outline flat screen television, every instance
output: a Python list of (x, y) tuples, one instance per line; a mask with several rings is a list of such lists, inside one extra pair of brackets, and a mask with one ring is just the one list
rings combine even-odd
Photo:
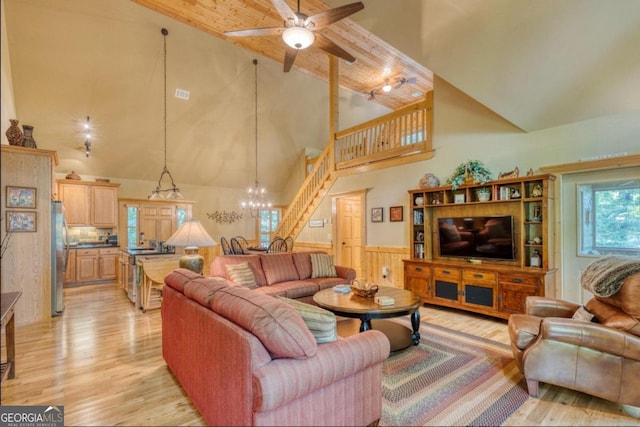
[(513, 229), (513, 216), (472, 216), (470, 217), (454, 217), (438, 218), (438, 245), (440, 256), (445, 257), (480, 258), (515, 261), (515, 245)]

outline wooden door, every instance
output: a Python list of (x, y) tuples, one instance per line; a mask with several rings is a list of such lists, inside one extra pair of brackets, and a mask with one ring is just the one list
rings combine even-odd
[(363, 245), (363, 226), (364, 222), (363, 215), (363, 195), (359, 194), (336, 198), (336, 265), (341, 265), (351, 267), (356, 270), (356, 277), (363, 277), (362, 261)]

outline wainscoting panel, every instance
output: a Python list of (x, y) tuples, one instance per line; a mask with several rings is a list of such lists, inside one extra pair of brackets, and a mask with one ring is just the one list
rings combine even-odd
[[(399, 288), (404, 288), (404, 266), (402, 260), (409, 258), (409, 248), (390, 247), (368, 246), (365, 249), (365, 257), (363, 267), (366, 281), (375, 283), (384, 286), (391, 286)], [(383, 279), (383, 267), (386, 266), (388, 270), (387, 277)]]

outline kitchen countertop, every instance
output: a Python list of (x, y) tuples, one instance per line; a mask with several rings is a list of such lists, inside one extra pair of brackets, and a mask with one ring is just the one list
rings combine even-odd
[(119, 248), (119, 245), (106, 244), (102, 243), (82, 243), (84, 244), (70, 245), (69, 246), (70, 249), (83, 249), (102, 248)]

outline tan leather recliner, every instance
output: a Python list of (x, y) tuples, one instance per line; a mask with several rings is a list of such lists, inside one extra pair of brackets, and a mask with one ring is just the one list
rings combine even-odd
[(530, 396), (537, 397), (539, 381), (568, 388), (623, 404), (640, 407), (640, 274), (634, 274), (627, 278), (618, 292), (610, 297), (594, 297), (586, 305), (587, 310), (595, 316), (596, 322), (578, 320), (572, 317), (581, 306), (570, 302), (541, 297), (526, 297), (526, 314), (515, 314), (510, 316), (508, 324), (512, 350), (517, 363), (525, 377)]

